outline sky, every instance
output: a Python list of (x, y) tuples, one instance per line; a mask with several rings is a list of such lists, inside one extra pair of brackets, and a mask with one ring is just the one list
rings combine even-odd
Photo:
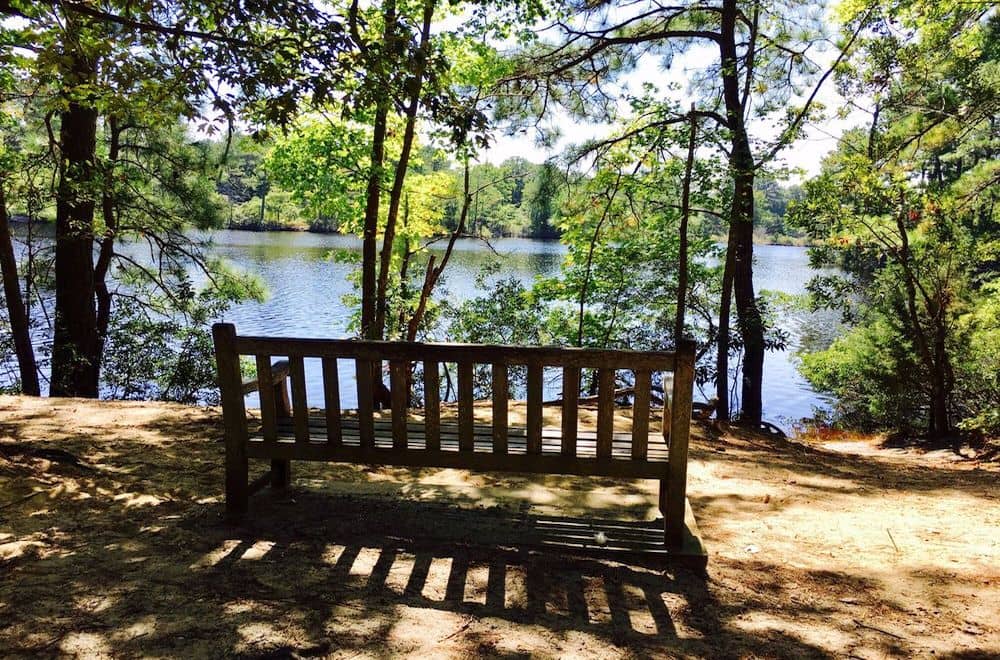
[[(813, 176), (819, 172), (823, 157), (836, 148), (839, 137), (845, 130), (866, 123), (866, 114), (856, 109), (843, 118), (836, 117), (836, 109), (846, 106), (846, 102), (838, 93), (831, 75), (821, 87), (814, 102), (825, 106), (827, 117), (808, 126), (801, 138), (781, 152), (779, 159), (786, 166), (801, 173), (793, 173), (789, 180), (793, 182)], [(538, 163), (557, 155), (573, 144), (607, 135), (610, 126), (575, 121), (563, 114), (555, 122), (564, 137), (551, 149), (539, 148), (531, 135), (506, 136), (498, 132), (491, 146), (480, 159), (496, 164), (512, 157), (519, 157)], [(647, 57), (623, 81), (629, 88), (636, 89), (646, 80), (662, 86), (675, 82), (679, 88), (677, 98), (684, 108), (690, 104), (691, 98), (687, 88), (689, 77), (706, 58), (718, 58), (716, 46), (692, 48), (688, 53), (676, 57), (669, 72), (664, 71), (657, 58)], [(823, 68), (817, 79), (834, 61), (838, 51), (832, 48), (814, 55), (819, 65)], [(760, 138), (776, 138), (776, 130), (768, 130), (758, 123), (752, 130)], [(795, 103), (801, 104), (812, 90), (811, 86)]]

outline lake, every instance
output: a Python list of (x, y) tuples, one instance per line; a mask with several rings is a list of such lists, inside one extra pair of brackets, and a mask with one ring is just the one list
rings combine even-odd
[[(230, 309), (223, 319), (236, 324), (239, 333), (311, 337), (346, 337), (350, 314), (341, 297), (353, 289), (349, 278), (358, 266), (329, 259), (331, 250), (360, 251), (360, 239), (349, 236), (288, 232), (213, 231), (214, 252), (263, 280), (269, 295), (265, 302), (248, 302)], [(831, 340), (837, 329), (836, 317), (828, 313), (815, 313), (795, 309), (782, 314), (781, 325), (790, 335), (788, 350), (767, 354), (763, 395), (765, 418), (788, 431), (796, 420), (813, 415), (816, 408), (826, 408), (829, 402), (812, 390), (796, 369), (795, 351), (805, 343), (818, 347)], [(446, 282), (439, 292), (457, 303), (483, 293), (476, 288), (476, 277), (482, 267), (501, 255), (504, 276), (514, 275), (526, 283), (557, 272), (566, 249), (558, 242), (527, 239), (494, 239), (488, 246), (480, 240), (460, 240), (446, 271)], [(755, 284), (758, 290), (768, 290), (800, 295), (815, 272), (810, 268), (806, 248), (783, 246), (756, 246)], [(307, 392), (310, 402), (322, 402), (322, 383), (318, 363), (307, 363)], [(351, 408), (355, 400), (352, 370), (341, 361), (342, 404)]]

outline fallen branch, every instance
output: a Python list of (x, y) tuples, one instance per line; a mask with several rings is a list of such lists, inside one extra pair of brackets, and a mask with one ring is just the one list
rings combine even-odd
[(901, 553), (889, 529), (887, 527), (886, 531), (888, 535), (897, 554)]
[(906, 638), (890, 631), (874, 626), (863, 623), (856, 619), (854, 621), (857, 626), (863, 628), (875, 631), (892, 637), (901, 640), (905, 640)]
[(0, 510), (8, 508), (24, 502), (40, 494), (47, 492), (49, 492), (45, 490), (35, 490), (27, 495), (2, 505), (0, 505)]
[[(622, 396), (635, 394), (635, 387), (626, 387), (617, 389), (613, 392), (613, 398), (617, 399)], [(650, 393), (651, 400), (661, 404), (663, 400), (661, 395), (662, 389), (656, 387), (652, 387)], [(599, 401), (599, 395), (586, 395), (577, 398), (578, 403), (590, 403)], [(542, 405), (561, 405), (565, 399), (561, 398), (543, 401)]]
[(438, 643), (442, 642), (454, 637), (468, 629), (473, 621), (473, 617), (469, 617), (459, 628), (450, 634), (438, 640)]

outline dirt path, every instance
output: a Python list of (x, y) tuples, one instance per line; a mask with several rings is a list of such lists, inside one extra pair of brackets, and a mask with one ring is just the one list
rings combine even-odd
[(996, 657), (1000, 652), (1000, 474), (993, 468), (892, 452), (832, 450), (770, 440), (698, 437), (694, 443), (690, 499), (711, 554), (707, 581), (683, 570), (527, 550), (523, 541), (576, 531), (584, 538), (595, 530), (636, 540), (656, 533), (655, 483), (642, 481), (470, 474), (453, 470), (364, 469), (348, 466), (294, 465), (295, 488), (285, 498), (266, 493), (254, 497), (251, 522), (232, 528), (221, 521), (222, 448), (216, 411), (170, 405), (0, 398), (0, 656), (383, 657), (389, 655), (527, 657)]

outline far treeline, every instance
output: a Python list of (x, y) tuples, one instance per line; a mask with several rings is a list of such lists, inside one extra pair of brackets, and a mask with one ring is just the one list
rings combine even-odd
[[(256, 231), (348, 232), (355, 216), (343, 218), (324, 213), (328, 207), (335, 213), (350, 205), (314, 204), (316, 196), (328, 197), (344, 191), (340, 188), (326, 189), (313, 178), (303, 179), (302, 143), (315, 126), (300, 132), (259, 140), (243, 135), (234, 136), (228, 145), (212, 144), (213, 150), (229, 149), (216, 184), (217, 191), (225, 198), (225, 228)], [(558, 161), (535, 163), (520, 157), (511, 157), (498, 164), (476, 162), (470, 166), (470, 181), (474, 196), (465, 227), (469, 237), (516, 237), (553, 239), (561, 237), (561, 213), (575, 174)], [(463, 170), (442, 150), (424, 145), (409, 163), (407, 178), (434, 182), (440, 214), (440, 227), (445, 235), (457, 226), (463, 187)], [(803, 245), (809, 242), (804, 230), (785, 221), (790, 202), (801, 200), (803, 195), (800, 185), (767, 180), (758, 182), (755, 191), (755, 214), (758, 219), (757, 240), (762, 243)], [(696, 227), (699, 234), (725, 239), (725, 225), (717, 218), (705, 215)]]
[[(942, 438), (1000, 432), (1000, 18), (995, 4), (950, 0), (842, 0), (827, 6), (799, 0), (686, 1), (666, 5), (624, 2), (497, 1), (249, 2), (238, 0), (46, 3), (0, 0), (0, 261), (4, 282), (4, 364), (15, 366), (3, 387), (35, 395), (203, 400), (214, 392), (209, 324), (235, 302), (264, 295), (255, 281), (215, 258), (200, 229), (289, 227), (356, 234), (363, 242), (356, 273), (354, 332), (368, 339), (485, 341), (670, 350), (683, 335), (698, 342), (698, 380), (719, 419), (761, 425), (765, 353), (785, 346), (781, 300), (754, 286), (755, 243), (769, 235), (808, 242), (816, 265), (838, 268), (811, 283), (810, 305), (840, 310), (846, 330), (828, 349), (803, 355), (803, 373), (818, 388), (836, 395), (833, 424)], [(486, 295), (454, 307), (440, 293), (455, 245), (464, 236), (557, 236), (568, 248), (560, 273), (528, 287), (498, 271), (482, 277)], [(610, 126), (601, 138), (577, 142), (543, 165), (520, 158), (486, 165), (490, 146), (500, 132), (524, 131), (543, 145), (559, 144), (567, 121)], [(853, 121), (816, 176), (792, 188), (782, 158), (809, 127), (834, 117)], [(840, 91), (843, 107), (822, 107), (829, 85)], [(636, 80), (636, 71), (657, 71), (658, 79)], [(9, 219), (21, 215), (16, 244)], [(51, 217), (55, 237), (41, 230)]]

